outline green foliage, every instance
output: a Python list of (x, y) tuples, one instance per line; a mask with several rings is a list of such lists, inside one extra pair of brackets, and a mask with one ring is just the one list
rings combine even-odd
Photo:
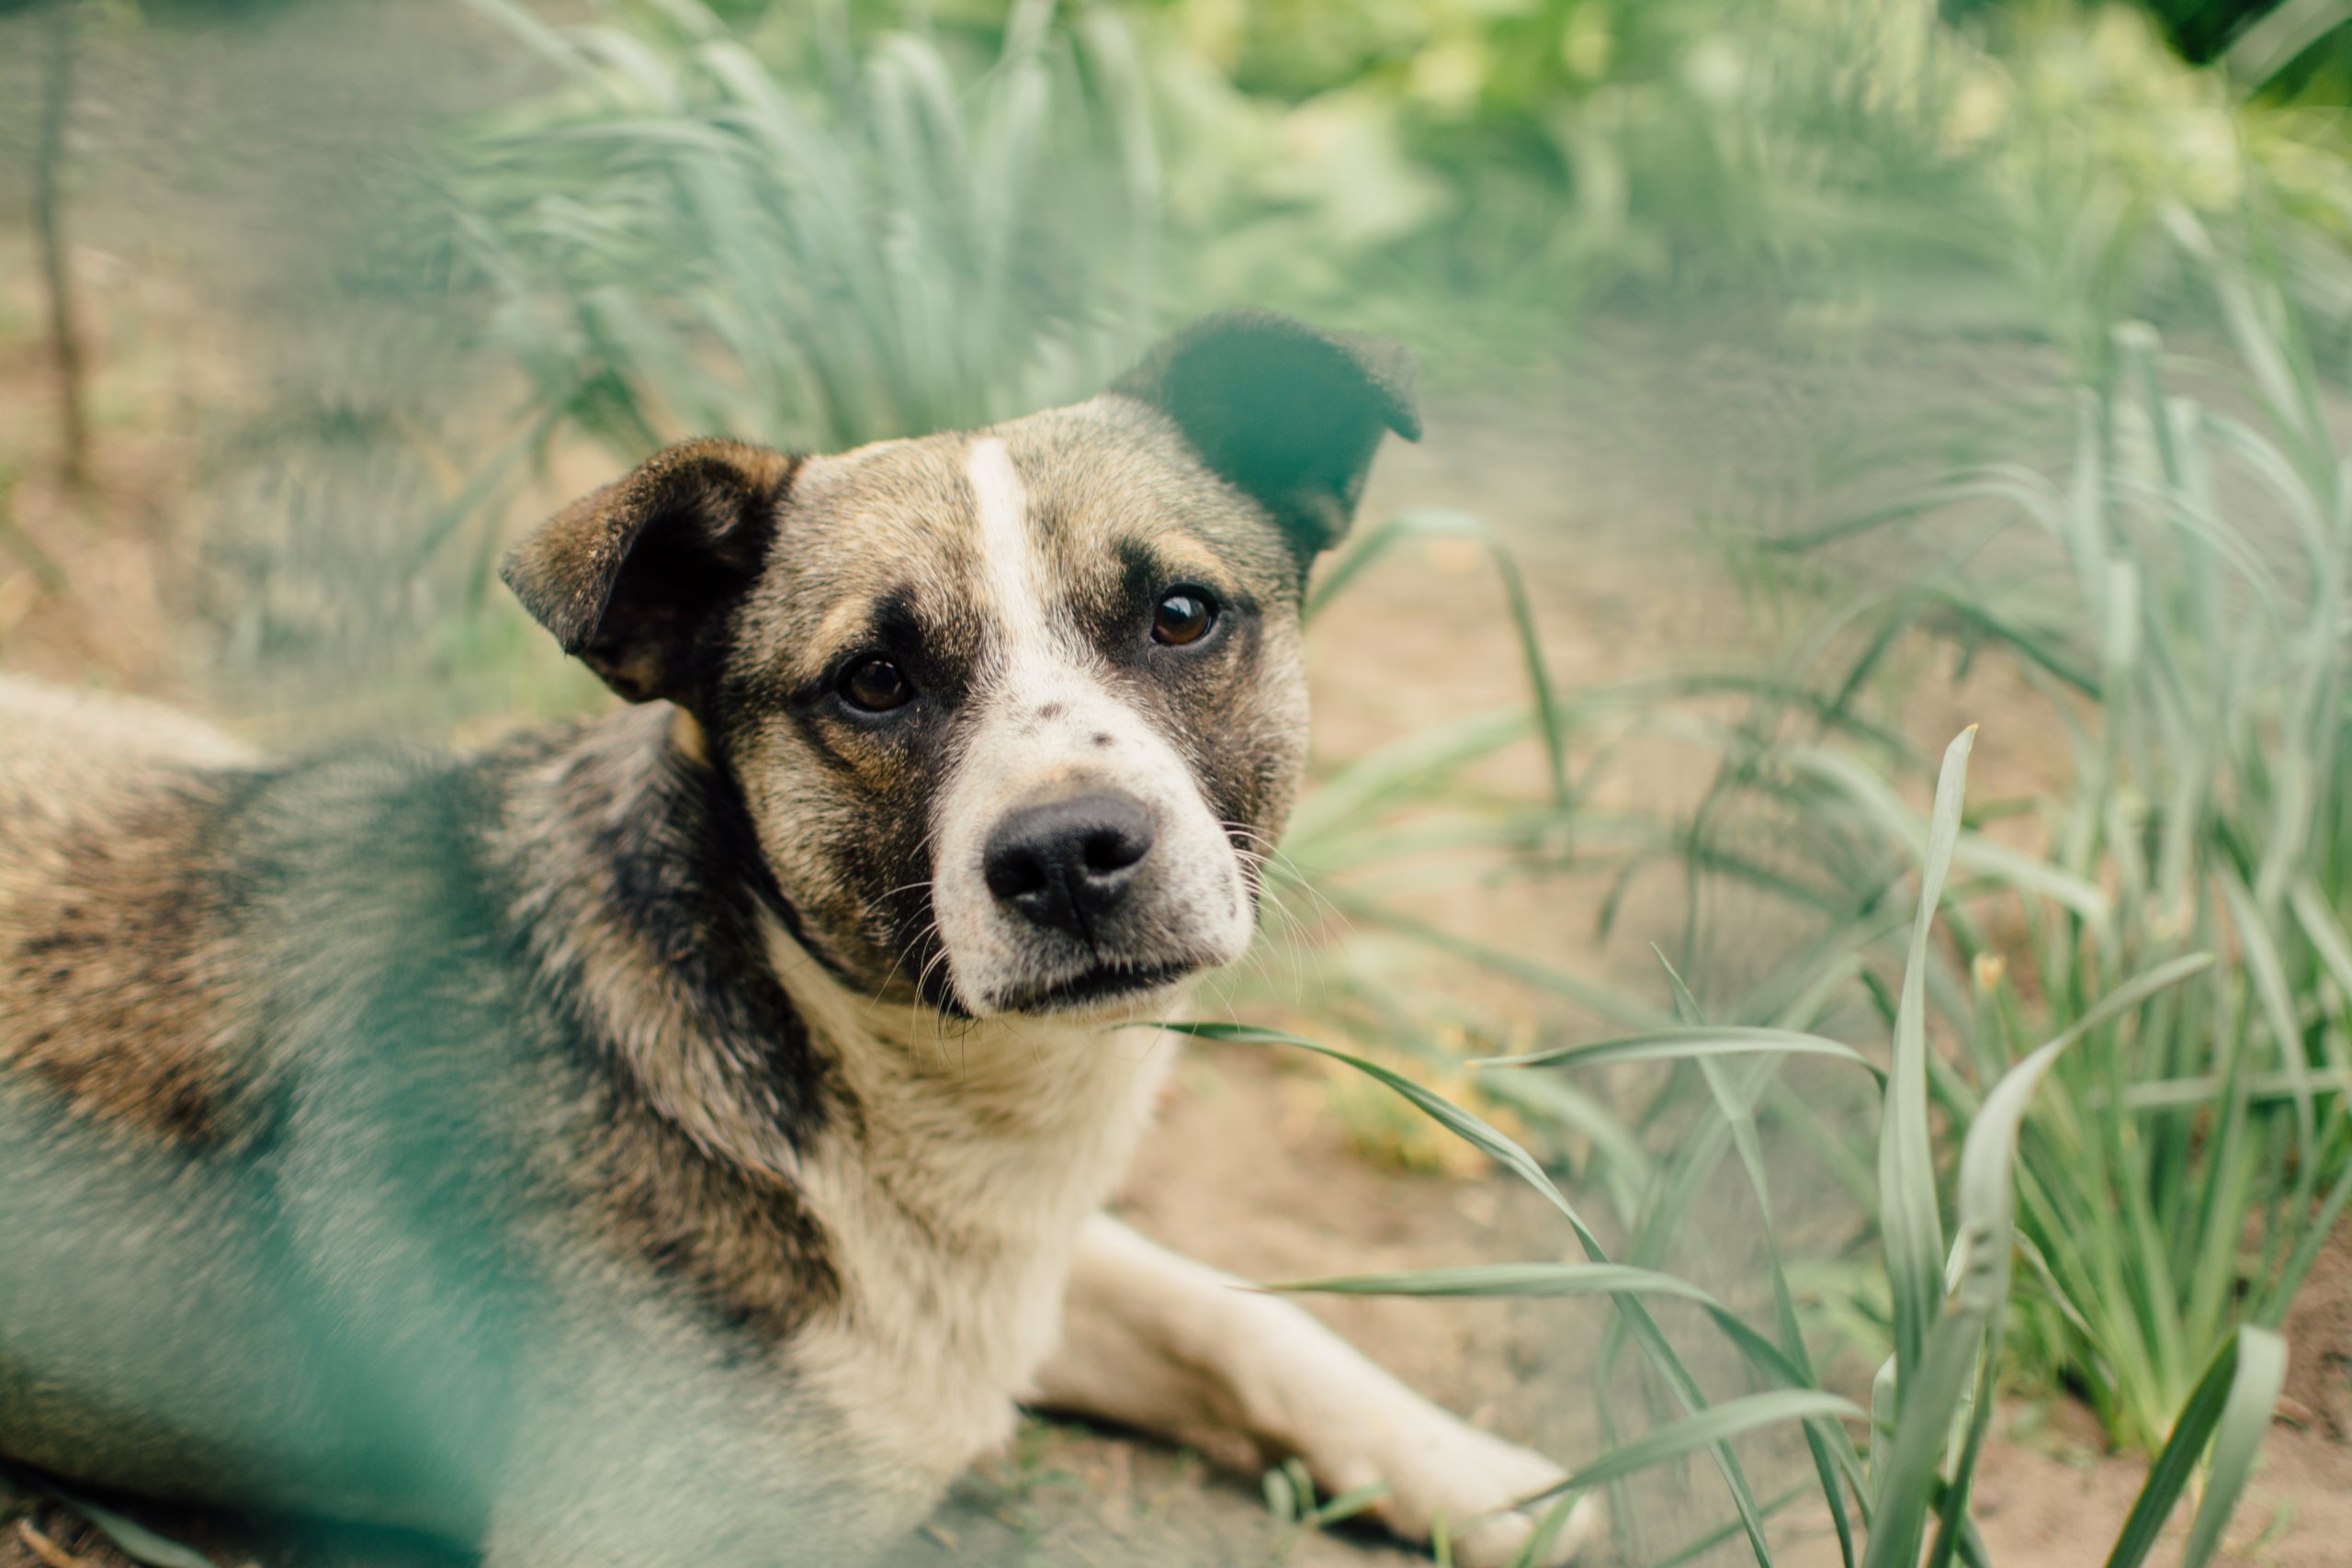
[(472, 0), (560, 73), (561, 88), (483, 121), (451, 149), (444, 175), (465, 267), (490, 297), (489, 338), (529, 377), (535, 439), (568, 423), (630, 458), (684, 434), (732, 434), (810, 451), (986, 422), (1091, 392), (1132, 355), (1153, 322), (1158, 260), (1158, 153), (1127, 31), (1107, 6), (1081, 6), (1057, 20), (1051, 0), (1023, 0), (1007, 14), (1000, 53), (983, 73), (961, 72), (943, 42), (920, 31), (890, 32), (852, 50), (845, 16), (820, 6), (797, 52), (738, 34), (695, 0), (606, 6), (599, 26), (556, 31), (513, 0)]
[(2337, 912), (2352, 891), (2352, 649), (2344, 634), (2352, 581), (2352, 492), (2296, 318), (2276, 279), (2216, 255), (2203, 230), (2180, 228), (2214, 273), (2258, 412), (2251, 422), (2169, 389), (2154, 333), (2136, 325), (2118, 332), (2112, 377), (2083, 394), (2068, 473), (2008, 463), (1954, 477), (1931, 507), (1889, 511), (1765, 541), (1769, 554), (1865, 553), (1874, 535), (1908, 529), (1904, 570), (1874, 588), (1849, 588), (1850, 608), (1794, 678), (1811, 695), (1800, 711), (1767, 700), (1740, 739), (1690, 843), (1700, 853), (1768, 820), (1808, 847), (1755, 880), (1832, 917), (1826, 941), (1858, 963), (1883, 962), (1888, 946), (1872, 890), (1922, 841), (1922, 825), (1876, 772), (1805, 734), (1820, 701), (1858, 708), (1902, 704), (1917, 688), (1898, 677), (1924, 646), (1950, 648), (1959, 671), (1990, 665), (2041, 718), (2022, 728), (2064, 738), (2067, 785), (1959, 834), (1953, 854), (1969, 877), (1949, 969), (1914, 944), (1898, 1019), (1932, 1017), (1955, 1054), (1924, 1059), (1935, 1103), (1952, 1119), (1976, 1119), (2036, 1037), (2079, 1028), (2117, 978), (2213, 951), (2237, 961), (2151, 1006), (2130, 1038), (2106, 1031), (2054, 1065), (2021, 1134), (2018, 1227), (2030, 1268), (2009, 1322), (2010, 1366), (2026, 1382), (2081, 1389), (2119, 1443), (2151, 1452), (2236, 1324), (2276, 1325), (2352, 1194), (2352, 946)]
[(1867, 209), (1898, 196), (1922, 212), (1948, 203), (1953, 164), (1942, 155), (1926, 75), (1934, 29), (1919, 8), (1849, 3), (1735, 6), (1717, 0), (1545, 0), (1522, 6), (1465, 6), (1419, 0), (1357, 7), (1294, 2), (1241, 10), (1198, 3), (1170, 5), (1168, 28), (1184, 47), (1167, 51), (1159, 74), (1174, 146), (1234, 145), (1250, 151), (1177, 175), (1173, 208), (1210, 287), (1387, 322), (1434, 316), (1497, 348), (1525, 344), (1529, 322), (1555, 323), (1589, 299), (1628, 288), (1734, 288), (1756, 298), (1889, 236)]
[[(450, 149), (444, 175), (464, 268), (492, 302), (489, 335), (529, 373), (535, 410), (631, 452), (679, 430), (731, 430), (811, 447), (978, 421), (1090, 389), (1166, 315), (1244, 299), (1511, 356), (1556, 350), (1589, 301), (1666, 290), (1795, 309), (1810, 322), (1983, 319), (2055, 333), (2089, 362), (2103, 354), (2107, 321), (2177, 301), (2154, 235), (2160, 213), (2267, 207), (2304, 237), (2352, 235), (2345, 118), (2304, 106), (2246, 101), (2224, 73), (2183, 65), (2148, 21), (2120, 8), (2021, 7), (1989, 27), (1941, 23), (1930, 7), (1861, 0), (1539, 0), (1487, 7), (1410, 0), (1360, 6), (1306, 0), (1247, 8), (1193, 0), (1120, 12), (1106, 0), (949, 6), (939, 17), (881, 5), (704, 6), (704, 0), (601, 0), (598, 26), (557, 31), (514, 0), (473, 0), (558, 69), (563, 86), (480, 123)], [(2302, 289), (2352, 313), (2352, 273), (2304, 238)]]
[[(1185, 261), (1173, 292), (1185, 300), (1245, 297), (1473, 342), (1487, 355), (1553, 348), (1592, 301), (1630, 297), (1722, 299), (1741, 310), (1783, 310), (1799, 329), (1849, 332), (1875, 321), (1998, 322), (2095, 352), (2108, 320), (2176, 303), (2154, 224), (2168, 205), (2214, 216), (2254, 203), (2339, 241), (2352, 232), (2346, 122), (2320, 97), (2248, 100), (2232, 73), (2185, 65), (2148, 17), (2120, 6), (2018, 6), (1949, 23), (1931, 7), (1857, 0), (1538, 0), (1476, 7), (1427, 0), (1343, 6), (1310, 0), (1236, 8), (1215, 0), (1170, 0), (1146, 52), (1168, 143), (1188, 154), (1170, 166), (1170, 215)], [(2312, 286), (2344, 308), (2340, 276)]]
[[(2165, 997), (2210, 964), (2199, 953), (2152, 967), (2094, 1002), (2076, 1021), (2001, 1075), (1969, 1117), (1950, 1193), (1957, 1235), (1946, 1258), (1928, 1121), (1928, 1055), (1923, 1025), (1925, 987), (1905, 980), (1878, 1137), (1887, 1195), (1878, 1256), (1894, 1303), (1897, 1356), (1881, 1374), (1869, 1415), (1822, 1387), (1785, 1308), (1777, 1340), (1689, 1283), (1654, 1270), (1614, 1265), (1570, 1201), (1525, 1150), (1474, 1115), (1377, 1066), (1278, 1032), (1196, 1024), (1191, 1033), (1290, 1045), (1346, 1062), (1385, 1084), (1532, 1186), (1566, 1219), (1589, 1263), (1514, 1265), (1301, 1281), (1284, 1289), (1430, 1297), (1606, 1294), (1645, 1359), (1672, 1390), (1680, 1413), (1581, 1465), (1555, 1492), (1587, 1490), (1690, 1454), (1713, 1457), (1756, 1562), (1769, 1568), (1776, 1554), (1732, 1441), (1767, 1427), (1797, 1424), (1814, 1454), (1822, 1503), (1837, 1526), (1842, 1561), (1875, 1568), (1984, 1561), (1967, 1515), (1975, 1459), (1989, 1427), (2018, 1221), (2019, 1140), (2031, 1099), (2073, 1046), (2109, 1031), (2143, 1027)], [(2132, 1568), (2143, 1561), (2208, 1449), (2211, 1467), (2180, 1562), (2188, 1568), (2209, 1562), (2248, 1477), (2284, 1373), (2283, 1348), (2268, 1330), (2247, 1325), (2232, 1333), (2170, 1425), (2170, 1437), (2117, 1541), (2110, 1568)], [(1728, 1036), (1700, 1022), (1689, 993), (1668, 971), (1685, 1032), (1648, 1037), (1638, 1055), (1670, 1057), (1677, 1039), (1711, 1072), (1740, 1045), (1755, 1073), (1717, 1078), (1722, 1127), (1743, 1144), (1754, 1095), (1788, 1050), (1785, 1039)], [(1763, 1389), (1711, 1401), (1642, 1302), (1659, 1295), (1697, 1301)], [(1969, 732), (1949, 750), (1928, 831), (1912, 966), (1925, 970), (1929, 931), (1960, 834)], [(1748, 1174), (1769, 1232), (1771, 1208), (1760, 1162)], [(1767, 1255), (1776, 1303), (1791, 1295), (1776, 1249)]]

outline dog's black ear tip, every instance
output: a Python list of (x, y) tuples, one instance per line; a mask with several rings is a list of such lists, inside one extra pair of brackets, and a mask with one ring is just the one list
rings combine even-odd
[(1379, 441), (1388, 432), (1416, 442), (1424, 432), (1418, 403), (1419, 363), (1411, 349), (1391, 340), (1315, 326), (1282, 312), (1243, 307), (1200, 317), (1159, 344), (1110, 389), (1158, 408), (1170, 417), (1214, 472), (1268, 505), (1312, 551), (1326, 548), (1345, 531)]
[(1160, 387), (1174, 362), (1240, 353), (1248, 362), (1258, 362), (1269, 349), (1304, 350), (1312, 359), (1328, 355), (1348, 364), (1353, 374), (1377, 390), (1401, 419), (1414, 420), (1419, 375), (1419, 358), (1409, 346), (1392, 339), (1351, 331), (1322, 328), (1285, 312), (1263, 307), (1234, 307), (1196, 317), (1157, 344), (1113, 388), (1146, 393)]
[(1400, 344), (1349, 334), (1338, 339), (1355, 372), (1363, 377), (1364, 387), (1375, 400), (1379, 419), (1387, 431), (1408, 442), (1419, 442), (1425, 431), (1419, 405), (1419, 363), (1412, 350)]
[(1332, 341), (1344, 349), (1369, 387), (1379, 396), (1382, 418), (1387, 429), (1406, 441), (1418, 442), (1425, 433), (1419, 408), (1419, 361), (1412, 348), (1392, 340), (1350, 333), (1329, 334)]

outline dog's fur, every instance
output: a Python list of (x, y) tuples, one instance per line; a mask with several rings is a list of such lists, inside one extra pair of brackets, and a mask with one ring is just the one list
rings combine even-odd
[[(1140, 1132), (1172, 1046), (1159, 1032), (1109, 1026), (1171, 1015), (1194, 975), (1239, 956), (1252, 930), (1259, 852), (1280, 829), (1305, 750), (1299, 612), (1308, 566), (1343, 531), (1383, 432), (1418, 433), (1408, 355), (1261, 312), (1197, 322), (1095, 400), (989, 428), (800, 460), (725, 441), (677, 446), (556, 517), (508, 558), (506, 581), (558, 639), (639, 706), (467, 756), (390, 755), (284, 765), (166, 713), (0, 683), (0, 1451), (67, 1475), (138, 1491), (366, 1520), (481, 1545), (494, 1568), (847, 1563), (920, 1517), (956, 1472), (1006, 1436), (1018, 1397), (1174, 1435), (1238, 1467), (1300, 1453), (1330, 1488), (1386, 1482), (1382, 1517), (1417, 1539), (1445, 1515), (1466, 1563), (1501, 1562), (1530, 1528), (1510, 1504), (1558, 1478), (1545, 1461), (1454, 1423), (1284, 1304), (1163, 1252), (1099, 1214)], [(1148, 842), (1102, 904), (1058, 922), (1027, 915), (997, 858), (1025, 811), (1092, 809), (1109, 796)], [(1155, 641), (1155, 606), (1181, 586), (1216, 608), (1196, 642)], [(879, 712), (851, 700), (850, 672), (878, 657), (895, 663), (912, 695)]]

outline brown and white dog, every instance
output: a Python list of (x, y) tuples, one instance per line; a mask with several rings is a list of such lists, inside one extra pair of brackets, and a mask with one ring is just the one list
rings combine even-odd
[[(1172, 1016), (1195, 976), (1238, 958), (1253, 936), (1257, 862), (1298, 785), (1306, 739), (1299, 609), (1310, 563), (1343, 532), (1383, 433), (1419, 434), (1408, 354), (1255, 311), (1196, 322), (1092, 400), (994, 426), (801, 459), (722, 440), (679, 446), (558, 515), (509, 557), (504, 578), (535, 616), (635, 706), (466, 756), (392, 754), (287, 765), (155, 709), (0, 684), (0, 1453), (65, 1475), (144, 1493), (368, 1521), (481, 1547), (492, 1568), (763, 1568), (853, 1562), (920, 1518), (956, 1472), (1007, 1436), (1020, 1400), (1165, 1434), (1240, 1468), (1300, 1455), (1326, 1488), (1386, 1483), (1379, 1517), (1416, 1540), (1447, 1520), (1463, 1563), (1504, 1562), (1532, 1528), (1513, 1505), (1560, 1478), (1547, 1461), (1463, 1425), (1381, 1372), (1294, 1307), (1159, 1249), (1103, 1215), (1174, 1047), (1161, 1032), (1110, 1026)], [(1592, 1523), (1578, 1516), (1550, 1558), (1570, 1557)]]

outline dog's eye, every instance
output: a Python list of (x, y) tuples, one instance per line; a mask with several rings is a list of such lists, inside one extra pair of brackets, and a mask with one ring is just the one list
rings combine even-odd
[(1216, 616), (1216, 604), (1204, 590), (1186, 587), (1170, 591), (1156, 607), (1152, 629), (1153, 641), (1168, 646), (1185, 646), (1198, 641), (1212, 627)]
[(850, 668), (842, 677), (839, 687), (844, 699), (855, 707), (871, 712), (886, 712), (901, 706), (914, 695), (911, 686), (897, 665), (890, 660), (877, 657), (863, 660)]

